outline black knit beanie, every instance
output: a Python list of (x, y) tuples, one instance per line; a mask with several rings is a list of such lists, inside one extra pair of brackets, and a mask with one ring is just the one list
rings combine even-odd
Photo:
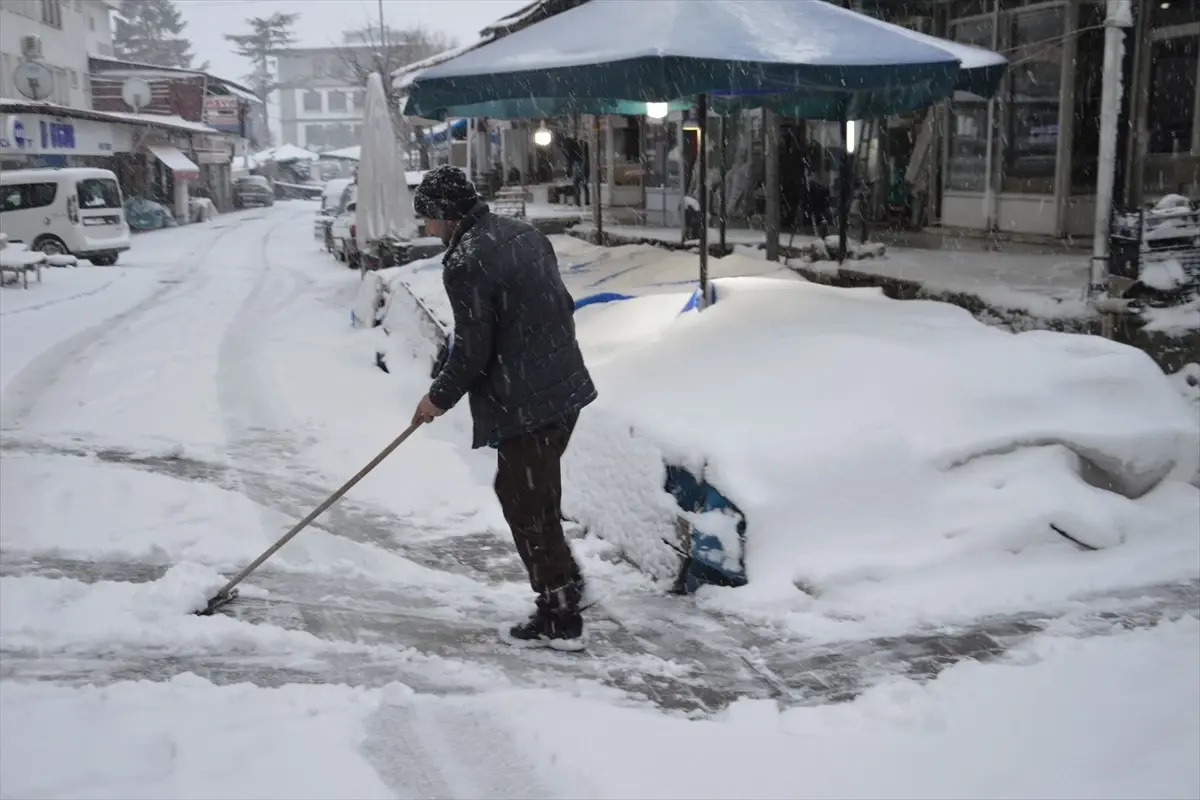
[(475, 187), (460, 168), (449, 165), (441, 165), (427, 172), (414, 193), (413, 206), (417, 216), (424, 219), (461, 220), (480, 200)]

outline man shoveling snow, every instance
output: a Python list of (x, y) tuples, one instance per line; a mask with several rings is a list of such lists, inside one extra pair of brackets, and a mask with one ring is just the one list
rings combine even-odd
[(536, 595), (536, 610), (527, 622), (513, 626), (504, 638), (511, 643), (548, 646), (560, 650), (580, 650), (584, 645), (580, 606), (585, 583), (563, 533), (561, 507), (561, 461), (581, 409), (598, 397), (576, 338), (573, 299), (562, 282), (552, 243), (528, 222), (493, 214), (462, 170), (445, 164), (427, 173), (414, 195), (414, 208), (430, 235), (439, 236), (448, 248), (443, 258), (443, 282), (454, 316), (454, 334), (448, 358), (414, 412), (413, 424), (431, 422), (467, 395), (473, 420), (473, 447), (492, 446), (498, 451), (495, 491)]

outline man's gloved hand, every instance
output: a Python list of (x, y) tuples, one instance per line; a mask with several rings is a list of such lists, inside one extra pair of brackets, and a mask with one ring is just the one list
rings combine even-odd
[(428, 423), (445, 413), (445, 410), (439, 408), (433, 403), (427, 393), (419, 402), (414, 412), (412, 420), (412, 425), (416, 425)]

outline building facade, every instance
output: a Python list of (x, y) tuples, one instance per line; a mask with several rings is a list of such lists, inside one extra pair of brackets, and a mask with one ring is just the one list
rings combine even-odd
[[(1094, 226), (1099, 130), (1098, 126), (1103, 66), (1105, 4), (1096, 0), (956, 0), (937, 9), (930, 19), (937, 33), (957, 41), (981, 45), (1007, 54), (1013, 62), (994, 101), (961, 94), (940, 111), (937, 142), (940, 196), (933, 198), (933, 217), (947, 227), (1064, 237), (1090, 236)], [(1126, 29), (1116, 191), (1118, 205), (1133, 206), (1171, 194), (1200, 196), (1200, 2), (1196, 0), (1134, 0), (1134, 27)]]
[(364, 113), (365, 89), (358, 81), (355, 71), (344, 62), (348, 58), (360, 58), (368, 64), (373, 48), (349, 44), (343, 47), (309, 48), (292, 48), (278, 55), (278, 81), (284, 88), (279, 89), (281, 136), (282, 142), (319, 152), (360, 144)]
[(22, 38), (28, 34), (38, 34), (42, 45), (42, 61), (53, 74), (53, 86), (47, 101), (76, 108), (90, 108), (90, 89), (88, 85), (89, 55), (113, 55), (111, 12), (116, 3), (111, 0), (5, 0), (0, 5), (0, 98), (21, 98), (13, 82), (13, 73), (22, 60)]

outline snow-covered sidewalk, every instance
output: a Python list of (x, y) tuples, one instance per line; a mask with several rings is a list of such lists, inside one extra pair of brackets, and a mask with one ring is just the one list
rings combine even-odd
[[(1088, 269), (1087, 255), (1002, 253), (970, 249), (927, 250), (889, 246), (882, 257), (866, 258), (845, 263), (845, 269), (863, 274), (918, 283), (933, 293), (968, 293), (996, 308), (1023, 312), (1039, 319), (1082, 319), (1095, 314), (1085, 301)], [(605, 226), (605, 232), (613, 237), (630, 241), (654, 241), (678, 246), (680, 239), (680, 230), (638, 226)], [(764, 231), (733, 229), (726, 232), (726, 240), (738, 254), (760, 258), (767, 239)], [(792, 260), (796, 267), (822, 273), (837, 273), (838, 262)], [(790, 237), (784, 235), (781, 243), (792, 241), (796, 247), (808, 247), (818, 241), (814, 237), (801, 235)], [(571, 230), (585, 235), (593, 229), (586, 220)], [(719, 230), (709, 229), (709, 242), (717, 242)], [(710, 259), (710, 269), (724, 259)]]

